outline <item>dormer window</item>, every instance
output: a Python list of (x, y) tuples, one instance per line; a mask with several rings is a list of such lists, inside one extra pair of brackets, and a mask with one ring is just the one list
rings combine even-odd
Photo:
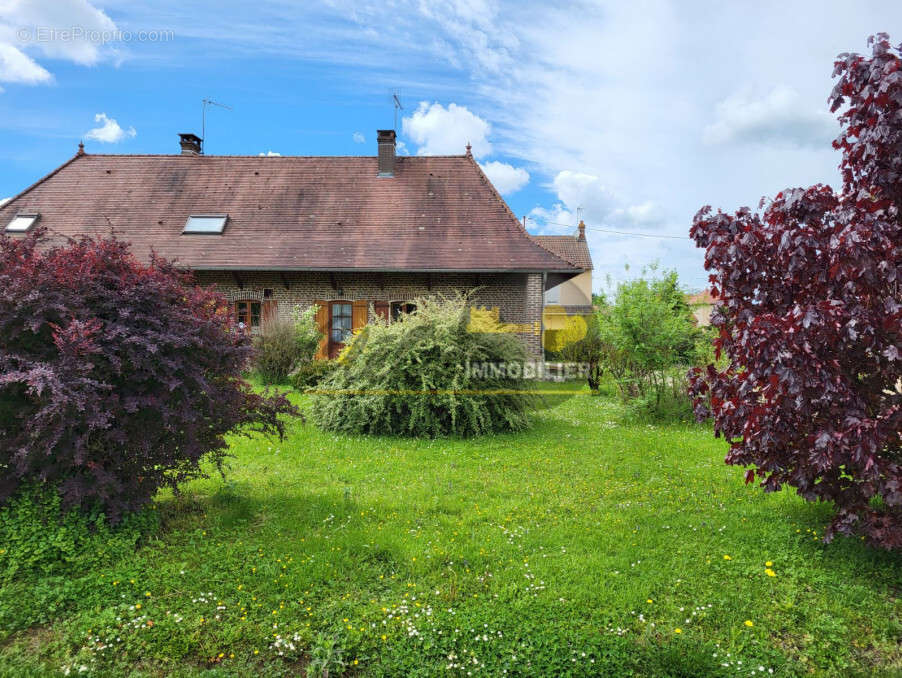
[(183, 230), (183, 234), (206, 234), (211, 235), (222, 234), (225, 227), (228, 215), (190, 215)]
[(6, 232), (19, 233), (23, 233), (29, 231), (37, 221), (39, 217), (39, 213), (19, 213), (7, 225), (5, 229)]

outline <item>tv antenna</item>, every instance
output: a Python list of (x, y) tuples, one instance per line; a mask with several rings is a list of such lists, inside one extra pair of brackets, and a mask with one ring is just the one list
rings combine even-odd
[(397, 93), (393, 93), (392, 95), (394, 110), (394, 122), (393, 129), (397, 132), (397, 126), (398, 110), (404, 110)]
[(202, 133), (201, 137), (202, 145), (202, 150), (206, 139), (205, 128), (206, 110), (208, 106), (216, 106), (230, 111), (234, 110), (230, 106), (220, 103), (208, 98), (204, 98), (202, 101)]

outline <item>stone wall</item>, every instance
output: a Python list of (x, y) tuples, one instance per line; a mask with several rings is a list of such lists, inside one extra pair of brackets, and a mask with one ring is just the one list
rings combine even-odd
[(279, 272), (256, 271), (252, 272), (197, 271), (194, 276), (200, 285), (214, 285), (229, 301), (248, 300), (276, 300), (279, 318), (289, 319), (295, 306), (307, 307), (317, 300), (332, 301), (408, 301), (428, 293), (450, 294), (475, 289), (474, 305), (489, 308), (498, 308), (500, 320), (506, 323), (517, 323), (527, 331), (520, 334), (529, 351), (537, 356), (541, 351), (541, 332), (543, 297), (542, 273), (474, 274), (377, 273)]

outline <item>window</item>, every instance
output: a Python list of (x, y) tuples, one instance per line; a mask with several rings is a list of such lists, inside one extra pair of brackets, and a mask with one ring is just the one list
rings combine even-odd
[(238, 301), (235, 305), (236, 318), (238, 322), (243, 329), (256, 329), (261, 327), (261, 303), (258, 301)]
[(190, 215), (183, 230), (183, 234), (220, 234), (223, 232), (228, 216), (226, 215)]
[(26, 232), (32, 227), (40, 215), (36, 213), (26, 214), (20, 213), (11, 220), (5, 229), (8, 232)]
[(332, 312), (331, 331), (331, 339), (332, 343), (341, 344), (345, 343), (351, 336), (352, 332), (352, 303), (336, 302), (331, 305)]
[(402, 314), (413, 314), (416, 310), (416, 305), (408, 302), (391, 302), (391, 320), (394, 321), (399, 319)]

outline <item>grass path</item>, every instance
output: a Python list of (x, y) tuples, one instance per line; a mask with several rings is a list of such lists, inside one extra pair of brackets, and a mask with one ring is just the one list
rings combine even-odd
[[(723, 465), (724, 447), (706, 427), (621, 425), (619, 405), (603, 398), (576, 396), (540, 413), (531, 432), (469, 441), (422, 441), (334, 436), (295, 422), (285, 442), (236, 438), (227, 483), (218, 478), (192, 483), (182, 499), (159, 498), (164, 531), (132, 557), (78, 579), (33, 582), (0, 593), (0, 625), (14, 631), (0, 648), (0, 675), (44, 675), (85, 667), (85, 675), (296, 675), (310, 666), (353, 675), (829, 675), (902, 675), (902, 559), (846, 538), (824, 546), (819, 537), (830, 507), (807, 504), (788, 491), (768, 495), (743, 483), (741, 470)], [(1, 613), (13, 599), (21, 614)]]

